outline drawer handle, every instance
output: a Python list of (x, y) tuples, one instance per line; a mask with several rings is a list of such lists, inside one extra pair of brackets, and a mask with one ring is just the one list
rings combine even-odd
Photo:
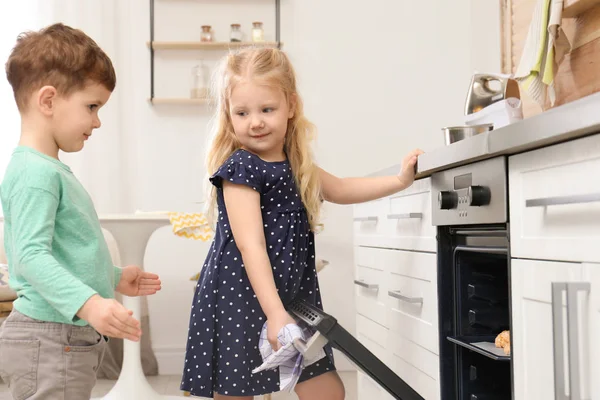
[(570, 381), (571, 400), (580, 400), (583, 398), (581, 392), (580, 384), (581, 384), (580, 362), (579, 358), (580, 354), (579, 343), (579, 322), (578, 299), (577, 295), (578, 291), (583, 291), (589, 294), (590, 290), (590, 282), (569, 282), (567, 285), (567, 310), (568, 330), (568, 334)]
[(377, 284), (373, 284), (367, 283), (363, 280), (354, 280), (354, 283), (359, 286), (369, 289), (379, 290), (379, 285)]
[(567, 196), (562, 196), (542, 198), (532, 199), (526, 200), (525, 207), (542, 207), (560, 205), (575, 204), (579, 204), (595, 202), (600, 202), (600, 193), (592, 193), (590, 194), (577, 195)]
[(423, 298), (421, 297), (411, 297), (405, 296), (400, 293), (400, 291), (389, 291), (388, 294), (389, 296), (403, 301), (408, 303), (415, 304), (423, 304)]
[(567, 283), (563, 282), (552, 282), (552, 307), (553, 319), (552, 323), (553, 327), (553, 345), (555, 389), (555, 400), (568, 400), (565, 391), (566, 385), (564, 375), (564, 359), (565, 355), (564, 348), (563, 319), (562, 302), (562, 294), (565, 289), (566, 291)]
[(400, 214), (391, 214), (387, 215), (388, 220), (389, 219), (420, 219), (424, 216), (423, 215), (422, 213), (404, 213)]
[[(568, 399), (575, 400), (581, 400), (580, 384), (581, 380), (579, 365), (579, 353), (580, 355), (578, 330), (579, 324), (578, 300), (577, 293), (583, 291), (589, 294), (590, 290), (590, 282), (552, 282), (552, 289), (553, 334), (554, 346), (554, 366), (555, 388), (555, 400), (562, 400)], [(569, 369), (569, 378), (570, 396), (566, 395), (565, 390), (566, 386), (564, 374), (564, 367), (565, 357), (563, 324), (562, 295), (565, 290), (567, 294), (567, 332), (568, 354), (567, 362)]]
[(354, 221), (359, 222), (376, 222), (378, 221), (378, 217), (376, 216), (369, 216), (367, 217), (356, 217), (355, 216)]

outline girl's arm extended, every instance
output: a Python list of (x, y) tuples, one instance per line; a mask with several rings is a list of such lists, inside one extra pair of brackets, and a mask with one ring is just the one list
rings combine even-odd
[(368, 177), (348, 178), (339, 178), (321, 169), (320, 174), (323, 195), (324, 199), (330, 202), (340, 204), (354, 204), (373, 200), (390, 195), (405, 189), (413, 183), (415, 175), (415, 166), (419, 155), (424, 153), (420, 150), (414, 150), (406, 156), (402, 162), (402, 166), (399, 175), (395, 176)]
[(279, 331), (285, 324), (294, 322), (286, 311), (278, 294), (274, 279), (270, 260), (267, 254), (260, 203), (260, 194), (251, 188), (243, 185), (223, 181), (224, 199), (234, 240), (241, 254), (249, 280), (269, 324), (267, 333), (272, 346), (277, 349), (277, 335)]

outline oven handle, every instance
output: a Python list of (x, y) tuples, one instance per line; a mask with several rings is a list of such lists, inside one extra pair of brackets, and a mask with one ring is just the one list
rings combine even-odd
[(400, 293), (400, 291), (388, 291), (388, 295), (391, 297), (401, 300), (408, 303), (415, 304), (423, 304), (423, 298), (421, 297), (411, 297), (405, 296)]
[(477, 253), (496, 254), (508, 254), (508, 247), (485, 247), (469, 246), (465, 246), (459, 245), (454, 248), (454, 255), (459, 252), (473, 252)]
[(459, 229), (454, 231), (455, 235), (469, 236), (473, 236), (496, 237), (507, 237), (507, 231), (498, 229), (488, 230), (463, 230)]
[(543, 207), (561, 205), (575, 204), (579, 204), (595, 202), (600, 202), (600, 193), (591, 193), (589, 194), (576, 195), (566, 196), (560, 196), (543, 198), (539, 198), (526, 200), (525, 205), (527, 208), (534, 207)]

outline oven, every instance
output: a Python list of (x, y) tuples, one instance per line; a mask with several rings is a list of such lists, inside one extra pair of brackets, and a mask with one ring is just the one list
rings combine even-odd
[(506, 157), (498, 157), (432, 174), (433, 213), (432, 220), (437, 229), (438, 253), (438, 283), (440, 346), (440, 379), (442, 400), (506, 400), (512, 398), (512, 363), (510, 355), (495, 346), (495, 339), (503, 330), (510, 330), (510, 256), (509, 252), (507, 162)]

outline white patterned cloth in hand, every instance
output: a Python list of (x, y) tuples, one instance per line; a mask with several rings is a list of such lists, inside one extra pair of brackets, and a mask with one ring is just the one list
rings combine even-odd
[(8, 266), (5, 264), (0, 264), (0, 286), (3, 286), (8, 285)]
[(8, 272), (8, 265), (4, 264), (0, 264), (0, 301), (11, 301), (16, 299), (17, 297), (16, 293), (8, 286), (8, 281), (9, 277)]
[(301, 327), (295, 324), (288, 324), (281, 329), (278, 335), (278, 340), (281, 346), (275, 353), (267, 337), (267, 324), (265, 323), (261, 332), (259, 343), (260, 352), (263, 360), (263, 364), (252, 371), (253, 374), (266, 370), (274, 369), (279, 367), (280, 377), (280, 390), (292, 392), (304, 368), (318, 361), (327, 355), (322, 347), (314, 356), (309, 359), (305, 357), (295, 345), (296, 340), (305, 345), (314, 333), (309, 327), (305, 326)]

